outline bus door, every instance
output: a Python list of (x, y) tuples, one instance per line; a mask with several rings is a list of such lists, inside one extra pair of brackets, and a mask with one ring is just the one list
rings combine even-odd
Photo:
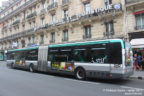
[(38, 52), (38, 71), (42, 71), (46, 72), (47, 71), (48, 63), (47, 65), (48, 61), (47, 63), (47, 57), (48, 53), (47, 55), (48, 51), (48, 46), (40, 46)]
[(49, 59), (51, 62), (51, 68), (52, 70), (61, 71), (66, 71), (73, 72), (74, 70), (74, 62), (72, 62), (72, 49), (69, 47), (62, 47), (60, 48), (50, 48), (49, 51)]

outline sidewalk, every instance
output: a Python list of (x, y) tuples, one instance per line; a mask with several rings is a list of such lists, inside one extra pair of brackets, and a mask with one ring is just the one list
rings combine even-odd
[(131, 76), (130, 79), (137, 79), (144, 80), (144, 71), (136, 71), (135, 70), (134, 75)]
[(0, 61), (0, 67), (5, 66), (6, 66), (6, 61)]
[(0, 61), (0, 64), (6, 64), (6, 61)]

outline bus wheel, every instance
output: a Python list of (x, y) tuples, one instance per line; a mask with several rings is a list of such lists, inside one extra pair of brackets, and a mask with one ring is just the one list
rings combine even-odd
[(15, 69), (13, 68), (15, 68), (13, 62), (11, 65), (11, 68)]
[(80, 80), (84, 80), (86, 77), (85, 70), (83, 68), (79, 68), (77, 69), (76, 69), (75, 73), (75, 77)]
[(30, 72), (34, 72), (34, 65), (32, 63), (29, 67), (29, 70)]

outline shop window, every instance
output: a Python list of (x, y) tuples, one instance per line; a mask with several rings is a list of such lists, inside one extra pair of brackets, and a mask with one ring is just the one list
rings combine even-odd
[(134, 15), (136, 16), (136, 28), (137, 30), (144, 29), (144, 13), (140, 13), (142, 14), (138, 14)]
[(87, 12), (88, 14), (91, 10), (90, 3), (85, 3), (84, 6), (86, 14)]
[(114, 26), (113, 21), (108, 21), (110, 22), (105, 22), (106, 32), (106, 34), (107, 36), (114, 35)]

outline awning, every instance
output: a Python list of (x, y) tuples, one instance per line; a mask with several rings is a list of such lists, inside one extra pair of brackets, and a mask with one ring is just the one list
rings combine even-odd
[(132, 39), (130, 42), (132, 46), (132, 48), (144, 48), (144, 38), (140, 38), (138, 39)]
[(144, 11), (140, 11), (138, 12), (133, 13), (135, 14), (135, 15), (144, 13)]

